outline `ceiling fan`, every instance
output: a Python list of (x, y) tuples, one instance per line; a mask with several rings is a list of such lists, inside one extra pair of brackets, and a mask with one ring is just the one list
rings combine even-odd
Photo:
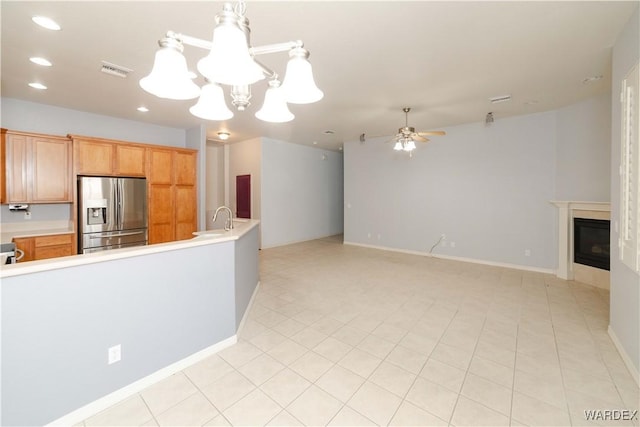
[(424, 136), (437, 136), (446, 135), (445, 131), (430, 131), (416, 132), (414, 127), (408, 126), (408, 114), (412, 108), (405, 107), (401, 110), (405, 113), (405, 126), (399, 129), (397, 134), (392, 141), (395, 142), (394, 150), (399, 151), (406, 151), (410, 153), (416, 148), (415, 142), (427, 142), (430, 140)]

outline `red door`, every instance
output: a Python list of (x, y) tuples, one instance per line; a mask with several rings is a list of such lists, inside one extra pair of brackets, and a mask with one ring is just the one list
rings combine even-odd
[(236, 177), (236, 201), (237, 207), (236, 218), (251, 218), (251, 175), (240, 175)]

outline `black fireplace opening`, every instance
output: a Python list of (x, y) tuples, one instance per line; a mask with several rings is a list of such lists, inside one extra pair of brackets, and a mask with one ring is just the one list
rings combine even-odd
[(603, 220), (580, 218), (574, 218), (574, 262), (606, 270), (610, 270), (610, 220)]

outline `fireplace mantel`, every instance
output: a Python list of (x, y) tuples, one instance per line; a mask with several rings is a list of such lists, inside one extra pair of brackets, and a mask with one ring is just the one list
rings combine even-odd
[[(551, 201), (549, 202), (558, 208), (558, 267), (556, 273), (557, 277), (567, 280), (574, 280), (573, 257), (573, 219), (577, 217), (598, 218), (605, 214), (609, 220), (610, 214), (610, 202), (565, 201)], [(592, 213), (586, 215), (580, 211), (586, 211)]]

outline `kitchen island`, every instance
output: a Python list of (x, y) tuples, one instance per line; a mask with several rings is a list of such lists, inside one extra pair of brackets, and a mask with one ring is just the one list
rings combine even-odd
[[(236, 334), (258, 283), (258, 221), (237, 222), (234, 230), (205, 232), (189, 240), (65, 257), (0, 267), (1, 287), (1, 394), (0, 425), (41, 425), (54, 422), (67, 425), (114, 403), (167, 376), (236, 342)], [(109, 365), (109, 356), (117, 352), (114, 348), (120, 348), (121, 360)]]

